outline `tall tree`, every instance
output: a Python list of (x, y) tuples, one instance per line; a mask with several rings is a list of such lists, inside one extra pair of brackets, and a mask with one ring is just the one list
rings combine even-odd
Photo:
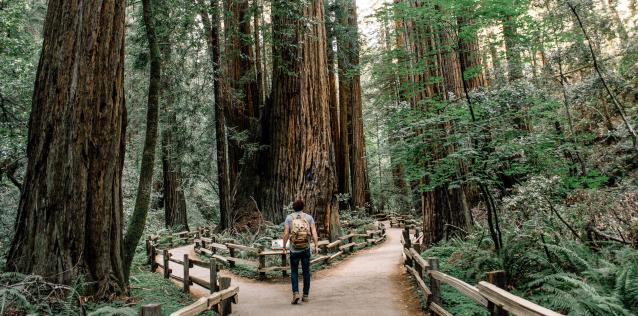
[[(413, 83), (404, 92), (404, 99), (409, 101), (412, 109), (417, 113), (439, 114), (444, 106), (456, 100), (450, 96), (461, 96), (463, 83), (459, 57), (456, 48), (458, 43), (454, 26), (457, 18), (442, 20), (434, 19), (423, 13), (431, 11), (445, 13), (446, 8), (427, 2), (408, 0), (402, 3), (396, 1), (401, 19), (397, 19), (398, 44), (403, 46), (407, 57), (404, 62), (410, 65), (407, 75), (401, 80)], [(442, 176), (433, 171), (434, 165), (431, 161), (419, 162), (416, 156), (416, 163), (425, 164), (424, 174), (418, 183), (413, 183), (414, 187), (429, 188), (425, 190), (421, 189), (420, 207), (423, 217), (424, 242), (432, 243), (465, 230), (469, 222), (469, 209), (464, 187), (449, 185), (464, 172), (462, 164), (457, 161), (447, 176)], [(431, 156), (433, 160), (443, 159), (457, 150), (445, 142), (447, 135), (453, 134), (455, 127), (453, 122), (446, 120), (415, 129), (414, 134), (424, 143), (421, 155)], [(411, 14), (411, 12), (421, 12), (418, 14)]]
[(225, 229), (231, 226), (229, 215), (230, 203), (230, 186), (228, 180), (228, 171), (225, 119), (224, 106), (225, 108), (225, 98), (222, 87), (223, 81), (221, 78), (223, 71), (222, 72), (220, 41), (220, 9), (218, 0), (210, 0), (210, 5), (206, 4), (205, 0), (199, 0), (203, 27), (213, 71), (214, 93), (214, 106), (216, 141), (216, 153), (218, 192), (220, 215), (219, 229)]
[(176, 87), (173, 83), (174, 73), (169, 73), (177, 67), (173, 60), (173, 40), (171, 36), (172, 30), (178, 27), (178, 23), (175, 19), (167, 2), (160, 2), (157, 18), (158, 38), (163, 74), (160, 81), (161, 95), (163, 102), (162, 107), (161, 156), (163, 183), (162, 187), (163, 195), (163, 203), (166, 227), (178, 229), (188, 230), (187, 207), (185, 195), (182, 184), (182, 175), (180, 142), (178, 141), (179, 129), (177, 118)]
[(242, 217), (255, 215), (256, 207), (254, 201), (259, 183), (259, 178), (257, 170), (257, 157), (260, 132), (259, 117), (259, 94), (256, 73), (256, 65), (252, 47), (253, 43), (250, 8), (248, 0), (225, 0), (226, 19), (225, 24), (225, 44), (226, 70), (225, 74), (227, 91), (222, 92), (228, 97), (225, 109), (226, 124), (229, 129), (228, 143), (229, 182), (231, 190), (231, 205), (228, 211), (232, 223), (239, 222)]
[(337, 160), (340, 163), (338, 176), (339, 188), (339, 193), (352, 195), (351, 184), (352, 169), (351, 148), (352, 133), (351, 126), (352, 117), (351, 94), (352, 85), (350, 84), (348, 79), (350, 66), (347, 52), (350, 47), (349, 41), (352, 41), (352, 31), (348, 24), (348, 14), (346, 2), (350, 0), (335, 0), (334, 10), (335, 18), (334, 32), (337, 44), (338, 90), (338, 94), (339, 128), (339, 147), (336, 151), (339, 156)]
[(302, 1), (274, 0), (272, 6), (273, 35), (274, 39), (273, 50), (273, 87), (265, 134), (269, 148), (264, 158), (265, 166), (265, 182), (262, 186), (261, 205), (269, 219), (279, 221), (284, 220), (284, 209), (295, 197), (301, 197), (305, 200), (308, 212), (315, 216), (320, 233), (336, 236), (339, 232), (338, 212), (336, 199), (337, 187), (334, 150), (330, 133), (331, 126), (328, 99), (328, 80), (323, 0)]
[(253, 33), (255, 57), (254, 60), (256, 76), (256, 83), (258, 94), (258, 107), (260, 108), (264, 106), (265, 102), (265, 87), (264, 68), (262, 56), (263, 55), (262, 46), (262, 38), (261, 34), (260, 17), (263, 10), (262, 6), (259, 2), (259, 0), (253, 0), (252, 6), (253, 14)]
[[(162, 130), (162, 141), (161, 148), (162, 156), (163, 188), (163, 195), (165, 218), (165, 225), (170, 228), (176, 228), (184, 230), (188, 230), (187, 208), (185, 195), (182, 184), (182, 174), (179, 156), (179, 148), (175, 137), (176, 124), (177, 126), (176, 114), (173, 109), (172, 111), (167, 111), (165, 121), (167, 126)], [(173, 99), (169, 97), (167, 101)]]
[(325, 27), (326, 29), (328, 74), (329, 90), (329, 102), (331, 126), (331, 134), (333, 145), (335, 149), (335, 158), (338, 183), (338, 192), (343, 193), (349, 192), (349, 186), (347, 172), (349, 175), (349, 161), (343, 161), (347, 157), (345, 152), (347, 148), (344, 148), (341, 143), (341, 135), (340, 112), (337, 85), (336, 53), (335, 48), (338, 23), (336, 20), (335, 10), (336, 6), (334, 2), (329, 0), (324, 3), (325, 7)]
[[(412, 203), (411, 195), (406, 178), (406, 169), (403, 162), (393, 158), (391, 154), (391, 159), (393, 183), (397, 194), (397, 208), (405, 210), (410, 209)], [(394, 15), (394, 29), (395, 39), (394, 48), (401, 54), (398, 54), (397, 62), (400, 66), (408, 62), (409, 58), (407, 56), (409, 51), (405, 33), (406, 24), (398, 8), (402, 4), (402, 0), (394, 0), (393, 5), (395, 6)], [(402, 74), (398, 68), (394, 75), (394, 94), (395, 104), (397, 108), (403, 103), (407, 103), (408, 99), (403, 87), (408, 82), (408, 76)], [(395, 145), (403, 140), (398, 135), (394, 135), (389, 138), (392, 145)], [(391, 44), (386, 42), (386, 49), (390, 51)], [(385, 25), (390, 34), (391, 25)], [(386, 18), (390, 24), (389, 17)]]
[(158, 135), (159, 115), (159, 100), (161, 91), (161, 55), (158, 43), (155, 24), (154, 11), (150, 0), (142, 0), (143, 18), (148, 43), (150, 62), (150, 73), (147, 104), (146, 132), (144, 145), (142, 155), (141, 167), (134, 210), (129, 224), (127, 230), (124, 245), (125, 270), (127, 278), (129, 271), (130, 265), (133, 259), (136, 247), (143, 233), (150, 204), (150, 199), (155, 161), (155, 154)]
[(346, 108), (347, 122), (341, 126), (347, 128), (350, 148), (350, 176), (352, 192), (352, 203), (354, 207), (360, 208), (367, 207), (370, 201), (370, 197), (365, 150), (365, 143), (363, 129), (363, 121), (361, 91), (360, 72), (359, 41), (356, 0), (338, 0), (341, 4), (338, 9), (342, 32), (338, 35), (339, 41), (339, 67), (340, 107)]
[(17, 216), (15, 235), (8, 256), (7, 266), (9, 270), (41, 275), (53, 282), (69, 284), (82, 275), (88, 283), (87, 294), (102, 298), (125, 293), (127, 288), (122, 250), (122, 230), (123, 220), (121, 183), (125, 146), (126, 112), (124, 104), (124, 52), (126, 1), (50, 0), (44, 27), (44, 41), (35, 83), (29, 127), (27, 168)]

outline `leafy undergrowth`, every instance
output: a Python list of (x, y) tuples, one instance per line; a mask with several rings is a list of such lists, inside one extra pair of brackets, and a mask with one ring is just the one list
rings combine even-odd
[[(474, 280), (468, 280), (468, 270), (461, 265), (457, 265), (459, 252), (456, 247), (448, 246), (442, 246), (429, 249), (422, 254), (423, 258), (434, 257), (438, 257), (440, 261), (439, 266), (440, 271), (452, 276), (475, 284)], [(444, 304), (444, 308), (454, 315), (490, 315), (487, 311), (470, 299), (460, 293), (455, 289), (443, 283), (441, 289), (441, 294)], [(488, 262), (473, 262), (479, 266), (490, 266), (494, 263)], [(488, 269), (484, 271), (489, 271), (492, 269)]]
[(129, 280), (130, 290), (130, 296), (125, 300), (117, 300), (107, 303), (96, 303), (90, 302), (86, 304), (85, 308), (90, 316), (131, 315), (139, 315), (139, 310), (142, 305), (151, 304), (160, 304), (162, 309), (162, 315), (168, 315), (173, 312), (192, 303), (195, 299), (188, 294), (184, 293), (180, 287), (176, 285), (168, 279), (164, 279), (162, 275), (158, 273), (152, 273), (146, 263), (147, 257), (141, 243), (138, 247), (131, 271), (131, 276)]
[[(433, 247), (422, 253), (423, 258), (438, 257), (440, 261), (440, 271), (473, 284), (486, 279), (485, 273), (494, 270), (506, 270), (508, 277), (508, 291), (551, 309), (569, 315), (635, 315), (638, 310), (638, 253), (635, 249), (612, 242), (594, 249), (574, 241), (556, 239), (543, 244), (525, 235), (508, 235), (506, 246), (498, 254), (491, 250), (491, 244), (481, 236), (475, 235), (466, 240), (453, 240)], [(468, 299), (451, 287), (444, 285), (442, 294), (445, 308), (455, 315), (487, 315), (484, 309)]]
[(193, 298), (189, 295), (182, 292), (180, 288), (159, 274), (151, 272), (145, 263), (146, 255), (142, 247), (138, 247), (130, 279), (130, 296), (117, 298), (109, 302), (100, 302), (86, 301), (82, 291), (84, 283), (80, 279), (70, 286), (50, 283), (38, 276), (7, 272), (0, 274), (0, 315), (87, 315), (91, 316), (128, 315), (134, 316), (139, 315), (140, 306), (147, 304), (162, 304), (162, 315), (167, 315), (193, 302)]

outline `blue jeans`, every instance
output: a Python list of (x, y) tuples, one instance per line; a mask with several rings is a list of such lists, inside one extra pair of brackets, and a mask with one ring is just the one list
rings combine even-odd
[(303, 275), (303, 295), (308, 297), (310, 286), (310, 261), (311, 253), (309, 248), (301, 252), (291, 252), (290, 255), (291, 275), (292, 289), (293, 293), (299, 293), (298, 278), (298, 269), (299, 263), (301, 260)]

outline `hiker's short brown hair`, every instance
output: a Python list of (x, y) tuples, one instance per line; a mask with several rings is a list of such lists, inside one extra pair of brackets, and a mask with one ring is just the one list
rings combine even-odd
[(296, 211), (300, 211), (304, 209), (305, 204), (302, 199), (298, 199), (293, 203), (292, 208)]

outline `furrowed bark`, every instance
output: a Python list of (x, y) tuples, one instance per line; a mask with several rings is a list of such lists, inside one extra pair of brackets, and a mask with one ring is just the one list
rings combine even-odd
[(122, 234), (123, 217), (121, 183), (125, 149), (126, 111), (124, 104), (124, 54), (126, 1), (84, 1), (50, 0), (44, 26), (44, 41), (36, 76), (29, 127), (27, 152), (28, 160), (16, 222), (16, 230), (7, 259), (7, 270), (41, 275), (51, 282), (70, 284), (82, 276), (87, 283), (83, 295), (92, 295), (99, 300), (127, 293), (123, 255)]
[[(269, 150), (263, 159), (267, 164), (264, 178), (266, 183), (262, 185), (261, 204), (267, 218), (276, 222), (282, 222), (285, 215), (284, 208), (298, 196), (306, 201), (306, 210), (315, 217), (320, 234), (335, 236), (339, 233), (338, 210), (335, 195), (337, 191), (337, 182), (335, 168), (335, 157), (330, 134), (331, 123), (328, 101), (328, 81), (326, 47), (326, 37), (324, 25), (324, 6), (322, 0), (303, 1), (274, 0), (273, 4), (273, 31), (274, 39), (273, 54), (274, 64), (272, 102), (268, 119), (267, 131)], [(302, 17), (317, 22), (302, 25)]]

